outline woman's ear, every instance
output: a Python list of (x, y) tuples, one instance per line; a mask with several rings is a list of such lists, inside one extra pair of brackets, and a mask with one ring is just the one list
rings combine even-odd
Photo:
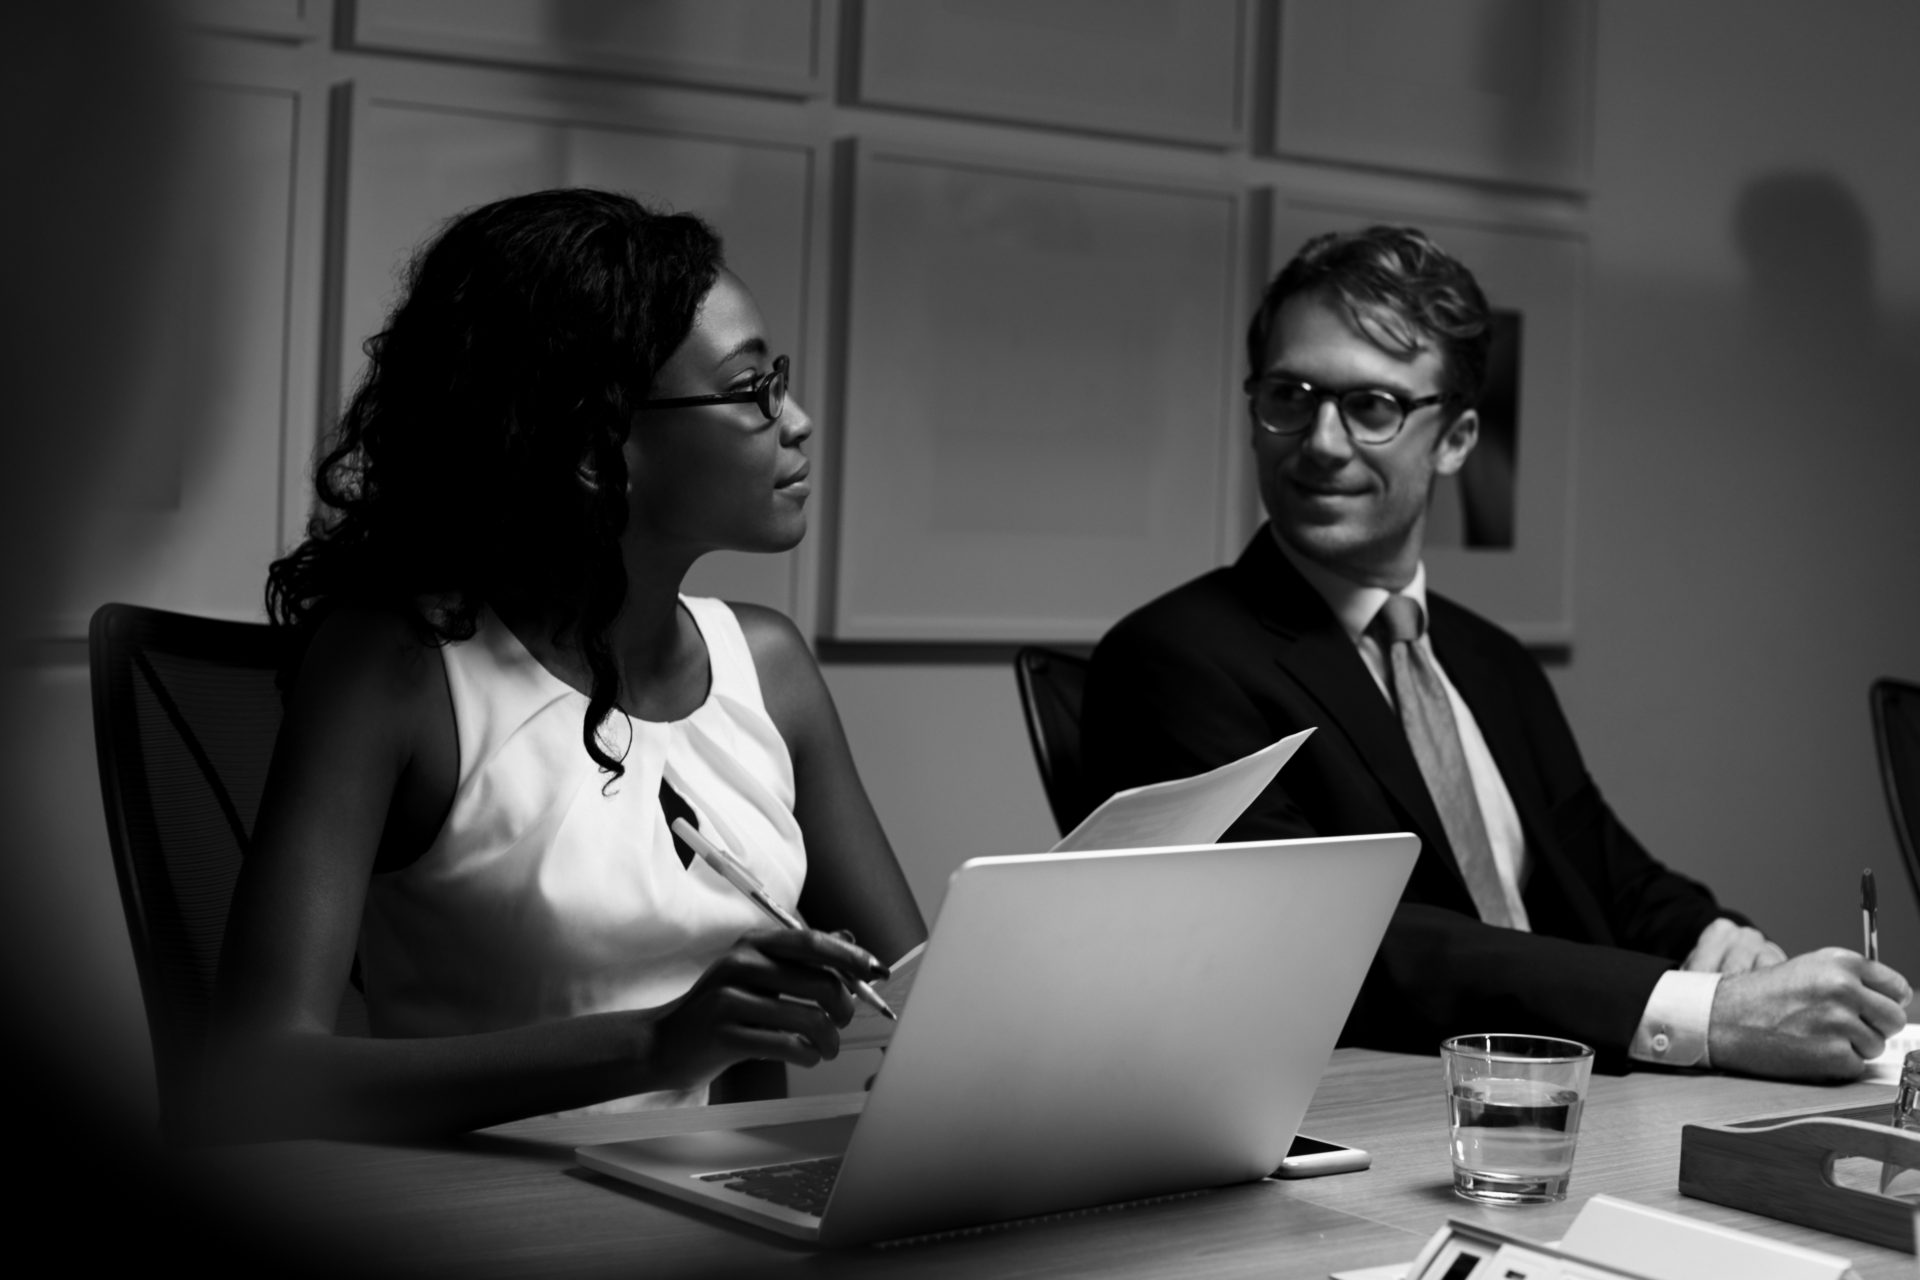
[(592, 456), (589, 454), (582, 457), (576, 465), (575, 476), (576, 482), (582, 490), (591, 495), (598, 496), (602, 491), (602, 485), (598, 468)]
[[(626, 471), (624, 451), (625, 432), (611, 441), (590, 441), (584, 448), (575, 466), (575, 479), (580, 488), (591, 495), (600, 495), (612, 485), (611, 471)], [(631, 489), (630, 480), (622, 487)]]

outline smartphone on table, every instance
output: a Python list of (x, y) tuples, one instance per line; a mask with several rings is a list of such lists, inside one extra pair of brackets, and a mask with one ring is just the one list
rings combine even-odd
[(1366, 1150), (1337, 1144), (1298, 1133), (1294, 1138), (1288, 1152), (1272, 1176), (1280, 1178), (1304, 1178), (1362, 1170), (1370, 1167), (1371, 1157)]

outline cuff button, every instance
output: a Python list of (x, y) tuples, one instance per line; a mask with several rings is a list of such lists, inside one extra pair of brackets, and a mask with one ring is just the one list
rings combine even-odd
[(1652, 1040), (1652, 1048), (1657, 1053), (1663, 1054), (1667, 1053), (1671, 1046), (1671, 1039), (1666, 1033), (1662, 1032), (1655, 1035)]

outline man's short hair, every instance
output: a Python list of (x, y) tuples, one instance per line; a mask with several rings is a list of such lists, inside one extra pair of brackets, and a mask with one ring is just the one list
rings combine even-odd
[(1338, 310), (1353, 328), (1386, 350), (1410, 359), (1423, 345), (1433, 345), (1443, 357), (1442, 392), (1455, 413), (1474, 407), (1485, 384), (1492, 324), (1488, 305), (1471, 272), (1416, 228), (1375, 225), (1358, 231), (1326, 233), (1308, 240), (1269, 285), (1250, 324), (1247, 337), (1250, 374), (1262, 372), (1274, 323), (1283, 304), (1294, 295), (1315, 294)]

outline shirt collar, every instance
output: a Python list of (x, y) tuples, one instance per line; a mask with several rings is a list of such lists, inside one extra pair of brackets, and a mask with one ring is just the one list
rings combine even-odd
[[(1299, 554), (1284, 541), (1276, 530), (1272, 536), (1281, 553), (1328, 604), (1351, 639), (1358, 643), (1375, 616), (1392, 593), (1382, 588), (1358, 584)], [(1412, 599), (1420, 606), (1423, 617), (1427, 616), (1426, 581), (1423, 561), (1417, 564), (1414, 578), (1399, 594)]]

